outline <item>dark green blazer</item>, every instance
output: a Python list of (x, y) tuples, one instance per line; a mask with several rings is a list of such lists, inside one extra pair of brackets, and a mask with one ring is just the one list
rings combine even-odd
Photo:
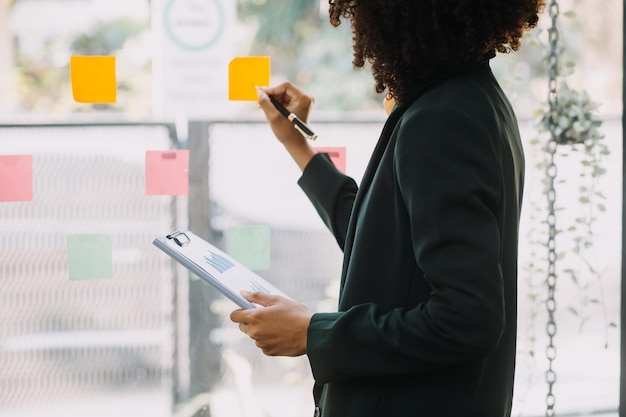
[(314, 314), (308, 330), (307, 353), (315, 382), (316, 401), (323, 417), (462, 417), (501, 417), (510, 415), (515, 359), (516, 329), (517, 245), (523, 182), (524, 162), (516, 118), (486, 61), (427, 86), (409, 106), (397, 108), (390, 114), (359, 188), (353, 180), (337, 171), (325, 154), (316, 155), (307, 166), (299, 182), (344, 251), (338, 312)]

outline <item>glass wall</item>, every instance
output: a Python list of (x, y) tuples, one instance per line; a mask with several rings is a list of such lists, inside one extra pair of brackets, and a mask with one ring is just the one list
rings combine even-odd
[[(255, 259), (242, 257), (255, 271), (316, 312), (334, 310), (343, 254), (296, 183), (300, 171), (272, 136), (255, 103), (223, 103), (231, 115), (189, 121), (180, 113), (153, 117), (151, 2), (143, 0), (107, 1), (18, 0), (0, 4), (0, 173), (20, 171), (0, 193), (0, 370), (0, 416), (77, 415), (254, 417), (311, 416), (313, 379), (306, 358), (265, 357), (227, 317), (235, 307), (151, 245), (154, 237), (191, 226), (206, 230), (212, 242), (227, 251), (260, 249)], [(556, 409), (558, 414), (617, 416), (619, 393), (619, 356), (622, 181), (621, 69), (622, 4), (610, 0), (601, 9), (592, 0), (562, 1), (560, 19), (564, 45), (563, 62), (573, 61), (567, 80), (572, 89), (585, 90), (597, 103), (603, 138), (593, 154), (580, 145), (559, 147), (557, 158), (557, 262)], [(231, 56), (266, 55), (272, 58), (272, 83), (290, 79), (317, 97), (311, 123), (319, 137), (315, 146), (332, 149), (349, 175), (359, 182), (386, 117), (367, 70), (352, 71), (349, 27), (329, 28), (325, 1), (237, 0)], [(513, 416), (544, 416), (546, 399), (546, 259), (545, 134), (537, 126), (548, 92), (545, 63), (545, 35), (549, 19), (544, 15), (541, 27), (529, 35), (520, 52), (494, 59), (492, 67), (519, 113), (527, 160), (526, 183), (520, 246), (518, 356)], [(70, 55), (116, 55), (118, 102), (110, 105), (82, 105), (72, 99), (69, 72)], [(147, 169), (147, 151), (168, 152), (190, 151), (189, 193), (150, 193), (148, 184), (155, 173)]]

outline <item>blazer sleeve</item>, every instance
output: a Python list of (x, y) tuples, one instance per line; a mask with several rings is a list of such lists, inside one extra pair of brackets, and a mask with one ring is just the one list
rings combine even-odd
[(326, 225), (335, 237), (341, 249), (344, 249), (348, 225), (354, 201), (358, 188), (354, 180), (338, 171), (327, 153), (317, 153), (306, 166), (298, 183), (309, 199)]
[[(500, 236), (496, 212), (502, 193), (502, 181), (498, 153), (494, 147), (493, 136), (479, 121), (460, 112), (432, 106), (406, 118), (398, 127), (394, 161), (396, 179), (403, 204), (407, 211), (416, 268), (407, 266), (403, 277), (393, 276), (380, 278), (379, 282), (392, 286), (395, 280), (425, 279), (433, 290), (428, 299), (418, 305), (401, 307), (407, 300), (398, 300), (399, 307), (384, 312), (374, 303), (355, 305), (345, 311), (314, 314), (309, 327), (307, 352), (315, 380), (319, 384), (346, 378), (412, 374), (486, 357), (496, 348), (504, 328), (504, 297), (503, 280), (500, 264)], [(399, 219), (388, 219), (393, 225)]]

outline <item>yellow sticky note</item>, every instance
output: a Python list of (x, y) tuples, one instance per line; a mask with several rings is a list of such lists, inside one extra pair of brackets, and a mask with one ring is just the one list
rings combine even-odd
[(265, 56), (249, 56), (247, 57), (237, 57), (232, 60), (229, 65), (229, 100), (252, 101), (257, 101), (258, 99), (255, 86), (269, 86), (270, 76), (270, 58)]
[(72, 56), (70, 62), (70, 74), (74, 101), (81, 103), (116, 103), (116, 91), (117, 87), (116, 78), (115, 56)]

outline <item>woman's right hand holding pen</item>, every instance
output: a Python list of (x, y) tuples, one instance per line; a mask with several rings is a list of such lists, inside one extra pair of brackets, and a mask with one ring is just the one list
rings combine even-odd
[(264, 112), (273, 132), (278, 139), (285, 147), (302, 171), (315, 154), (306, 139), (299, 131), (295, 129), (293, 123), (277, 110), (270, 100), (268, 96), (272, 96), (289, 111), (293, 113), (301, 120), (306, 123), (308, 119), (308, 115), (313, 102), (313, 98), (305, 94), (288, 81), (275, 87), (258, 87), (257, 91), (259, 99), (258, 103), (260, 107)]

